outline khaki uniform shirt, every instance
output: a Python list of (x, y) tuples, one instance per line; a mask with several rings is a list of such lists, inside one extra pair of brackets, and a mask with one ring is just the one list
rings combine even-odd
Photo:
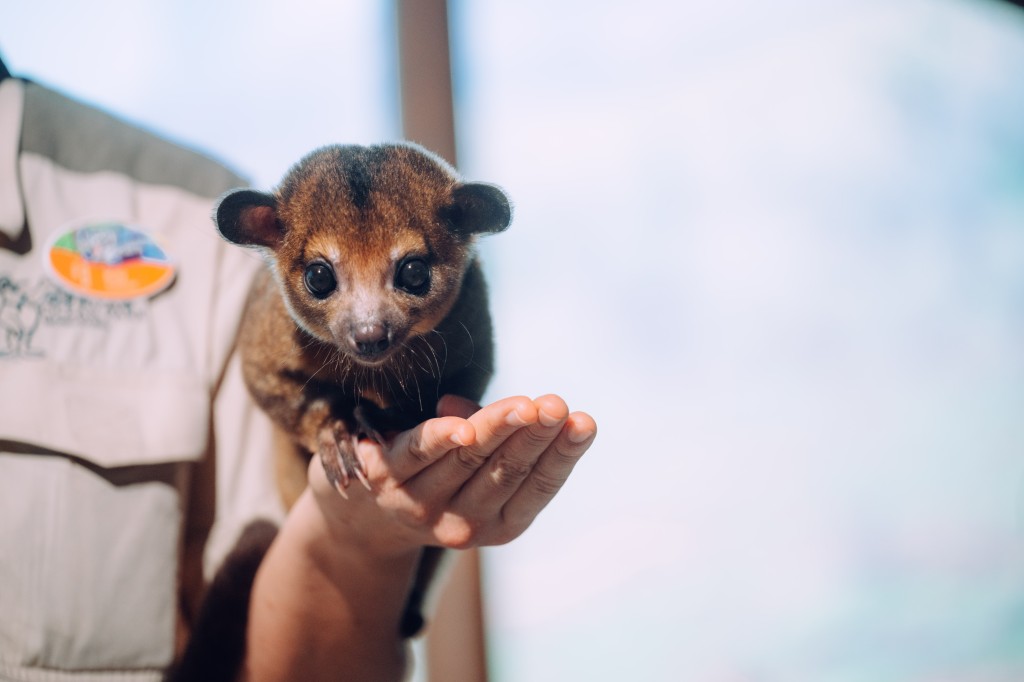
[[(214, 197), (244, 182), (218, 164), (40, 86), (7, 77), (0, 86), (0, 680), (157, 680), (172, 659), (181, 612), (183, 587), (202, 573), (209, 577), (247, 521), (257, 516), (279, 520), (283, 515), (272, 484), (269, 422), (251, 403), (242, 384), (233, 339), (249, 281), (260, 262), (254, 254), (221, 241), (210, 219)], [(160, 294), (136, 300), (102, 299), (75, 295), (56, 283), (45, 257), (57, 237), (98, 221), (140, 226), (160, 245), (176, 271), (172, 285)]]

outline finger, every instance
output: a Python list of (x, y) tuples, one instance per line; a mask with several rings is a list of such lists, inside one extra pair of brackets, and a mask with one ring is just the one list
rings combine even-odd
[(468, 421), (475, 429), (476, 441), (466, 446), (454, 448), (434, 465), (421, 471), (410, 484), (419, 494), (434, 496), (454, 496), (465, 482), (472, 477), (505, 440), (522, 428), (537, 422), (537, 409), (529, 398), (520, 396), (500, 400), (481, 409), (471, 416)]
[(473, 445), (476, 441), (476, 433), (473, 425), (467, 420), (452, 415), (428, 420), (411, 429), (398, 434), (388, 449), (386, 460), (390, 475), (400, 484), (410, 479), (448, 453), (456, 448)]
[(530, 473), (502, 510), (502, 518), (507, 524), (512, 538), (522, 532), (563, 486), (578, 461), (589, 448), (596, 437), (597, 427), (592, 417), (585, 413), (577, 412), (570, 415), (561, 431), (539, 458)]
[(508, 438), (464, 486), (454, 502), (455, 506), (476, 518), (493, 518), (526, 481), (539, 459), (561, 433), (569, 415), (568, 407), (560, 397), (549, 394), (534, 401), (538, 415), (537, 422), (518, 430)]
[(446, 394), (438, 401), (437, 408), (437, 412), (438, 416), (453, 416), (460, 417), (467, 419), (482, 408), (475, 402), (466, 398), (452, 394)]

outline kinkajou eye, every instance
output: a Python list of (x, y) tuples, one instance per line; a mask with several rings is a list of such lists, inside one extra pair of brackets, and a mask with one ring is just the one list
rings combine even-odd
[(395, 276), (395, 287), (414, 295), (423, 295), (429, 290), (430, 282), (430, 268), (422, 258), (411, 257), (402, 261), (397, 268)]
[(320, 261), (314, 261), (306, 266), (304, 274), (304, 282), (307, 289), (313, 296), (319, 299), (323, 299), (332, 293), (336, 288), (337, 284), (335, 276), (332, 269), (327, 263)]

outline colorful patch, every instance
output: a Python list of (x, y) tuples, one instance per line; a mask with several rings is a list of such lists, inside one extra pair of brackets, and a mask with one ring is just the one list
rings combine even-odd
[(174, 263), (150, 235), (141, 228), (114, 222), (99, 222), (76, 227), (66, 231), (59, 231), (44, 253), (46, 267), (57, 283), (71, 293), (89, 298), (124, 301), (150, 297), (166, 289), (173, 281), (176, 271)]

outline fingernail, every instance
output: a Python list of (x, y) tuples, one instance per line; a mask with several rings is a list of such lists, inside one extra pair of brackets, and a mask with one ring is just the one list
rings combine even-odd
[(528, 422), (518, 414), (517, 410), (513, 409), (506, 416), (506, 424), (513, 426), (525, 426)]
[(568, 439), (575, 444), (579, 444), (584, 442), (593, 436), (593, 432), (588, 429), (579, 429), (571, 426), (567, 433)]
[(559, 424), (561, 420), (546, 413), (542, 409), (538, 413), (538, 420), (542, 426), (547, 427), (551, 427), (555, 426)]
[(449, 438), (450, 442), (458, 446), (462, 447), (466, 446), (466, 444), (458, 433), (453, 433)]

